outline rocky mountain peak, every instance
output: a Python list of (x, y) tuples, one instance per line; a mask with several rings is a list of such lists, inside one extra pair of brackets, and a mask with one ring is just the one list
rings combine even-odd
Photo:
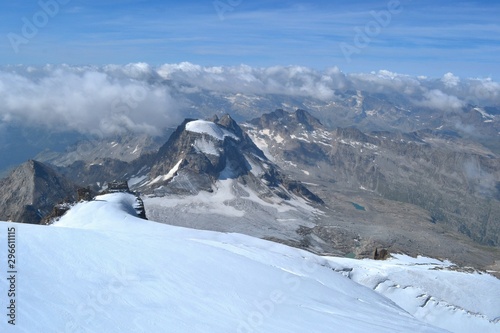
[(358, 129), (354, 127), (350, 127), (346, 128), (337, 128), (332, 132), (334, 136), (340, 139), (353, 140), (359, 142), (368, 143), (377, 145), (380, 144), (380, 140), (377, 140), (377, 139), (362, 132)]
[(297, 112), (290, 114), (294, 117), (298, 123), (303, 124), (306, 128), (307, 130), (311, 131), (317, 128), (323, 127), (323, 126), (319, 119), (316, 118), (306, 111), (301, 109), (299, 109), (295, 111)]
[(267, 195), (277, 195), (283, 198), (289, 198), (291, 192), (316, 202), (323, 202), (319, 198), (306, 189), (301, 183), (293, 181), (284, 176), (276, 165), (271, 162), (242, 129), (237, 122), (228, 115), (211, 119), (213, 121), (187, 119), (179, 126), (166, 143), (160, 150), (148, 176), (148, 180), (141, 185), (141, 191), (154, 193), (158, 195), (177, 194), (194, 194), (200, 191), (213, 191), (218, 180), (233, 179), (252, 187), (259, 193)]
[(233, 118), (231, 118), (229, 114), (227, 114), (222, 117), (223, 118), (217, 119), (213, 122), (215, 123), (222, 126), (230, 131), (240, 138), (243, 138), (243, 132), (239, 125), (237, 123)]
[(322, 123), (308, 112), (299, 108), (294, 112), (287, 112), (281, 109), (278, 109), (270, 113), (265, 114), (258, 118), (253, 119), (249, 123), (262, 128), (268, 128), (272, 130), (276, 130), (290, 133), (299, 130), (313, 131), (319, 129), (323, 129)]
[(33, 160), (29, 160), (15, 169), (5, 178), (0, 180), (0, 188), (2, 188), (0, 204), (0, 220), (10, 220), (28, 223), (39, 223), (42, 217), (46, 215), (52, 208), (54, 204), (67, 199), (73, 200), (76, 187), (66, 179), (48, 166), (40, 162)]

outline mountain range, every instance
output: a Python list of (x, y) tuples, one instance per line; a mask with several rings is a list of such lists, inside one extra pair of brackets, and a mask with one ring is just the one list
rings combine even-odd
[(396, 133), (384, 131), (377, 131), (364, 133), (355, 128), (338, 128), (330, 132), (315, 118), (301, 110), (288, 114), (281, 109), (248, 122), (247, 130), (278, 162), (283, 168), (292, 173), (300, 169), (293, 176), (308, 182), (334, 184), (326, 191), (336, 190), (353, 191), (394, 201), (405, 202), (422, 208), (430, 213), (430, 223), (443, 223), (484, 245), (498, 246), (500, 241), (500, 160), (496, 154), (480, 145), (444, 133), (425, 130), (406, 133)]
[[(143, 195), (148, 216), (160, 222), (209, 230), (239, 232), (307, 249), (314, 252), (361, 257), (371, 256), (376, 247), (415, 255), (419, 254), (450, 259), (457, 263), (497, 272), (500, 259), (498, 247), (500, 222), (500, 161), (496, 153), (477, 142), (443, 130), (419, 130), (411, 132), (380, 131), (365, 131), (352, 127), (332, 129), (310, 113), (300, 109), (290, 113), (280, 109), (247, 121), (238, 123), (228, 115), (199, 119), (186, 119), (173, 131), (164, 145), (157, 139), (125, 137), (121, 141), (99, 140), (83, 142), (57, 155), (48, 152), (38, 155), (39, 162), (32, 162), (58, 176), (58, 184), (77, 184), (69, 186), (49, 186), (58, 196), (45, 205), (25, 195), (15, 200), (2, 201), (2, 210), (9, 213), (0, 219), (36, 222), (57, 202), (70, 197), (76, 186), (102, 190), (111, 180), (127, 180), (131, 188)], [(2, 181), (4, 193), (18, 193), (26, 179), (34, 185), (38, 176), (34, 171), (27, 179), (20, 167)], [(24, 207), (37, 211), (37, 219), (24, 219), (22, 213)]]

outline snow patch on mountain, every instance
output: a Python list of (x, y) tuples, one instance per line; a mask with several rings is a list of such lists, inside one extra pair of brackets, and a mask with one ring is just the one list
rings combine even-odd
[(482, 115), (480, 116), (484, 117), (483, 118), (491, 120), (495, 118), (495, 116), (491, 115), (488, 113), (482, 108), (477, 107), (473, 109)]
[(220, 151), (216, 148), (213, 142), (204, 138), (200, 139), (196, 139), (193, 145), (193, 146), (198, 152), (210, 155), (218, 156), (220, 155)]
[[(283, 213), (299, 210), (308, 214), (321, 214), (321, 211), (311, 206), (302, 198), (294, 196), (289, 200), (285, 200), (276, 196), (268, 197), (264, 200), (258, 195), (260, 194), (249, 188), (241, 186), (235, 179), (228, 178), (217, 181), (212, 192), (200, 191), (197, 195), (181, 196), (168, 196), (164, 197), (148, 196), (143, 199), (148, 212), (161, 211), (174, 208), (193, 214), (214, 214), (235, 217), (242, 217), (251, 212), (250, 209), (250, 202), (259, 206), (274, 210), (278, 213)], [(256, 164), (254, 172), (258, 173)]]
[(194, 120), (186, 123), (185, 128), (187, 131), (204, 134), (207, 134), (217, 139), (218, 140), (223, 141), (225, 137), (230, 137), (238, 141), (239, 139), (235, 134), (225, 129), (218, 125), (213, 122), (202, 120)]
[(235, 199), (235, 195), (231, 192), (233, 180), (229, 179), (218, 181), (218, 188), (212, 193), (201, 191), (197, 194), (193, 196), (191, 195), (187, 196), (145, 197), (144, 200), (146, 206), (153, 211), (158, 210), (162, 210), (174, 208), (186, 212), (200, 214), (215, 214), (233, 217), (241, 217), (245, 215), (245, 212), (229, 205), (228, 201)]
[(271, 154), (269, 150), (269, 146), (266, 141), (265, 139), (258, 135), (258, 131), (252, 130), (252, 127), (246, 124), (244, 124), (246, 131), (247, 134), (254, 143), (264, 154), (270, 161), (275, 162), (273, 155)]
[(177, 162), (177, 163), (167, 174), (158, 176), (149, 182), (148, 185), (151, 185), (159, 182), (163, 182), (173, 178), (178, 170), (183, 160), (184, 159), (182, 159)]

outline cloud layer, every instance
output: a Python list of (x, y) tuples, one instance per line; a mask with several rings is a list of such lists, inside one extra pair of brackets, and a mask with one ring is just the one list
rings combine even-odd
[(178, 106), (171, 96), (167, 88), (157, 83), (134, 79), (133, 75), (114, 75), (98, 68), (58, 67), (48, 66), (43, 68), (18, 68), (8, 71), (0, 71), (0, 122), (5, 123), (11, 122), (43, 127), (76, 130), (80, 132), (101, 135), (107, 135), (125, 131), (142, 132), (157, 134), (160, 129), (171, 124), (179, 119)]
[(12, 66), (0, 69), (0, 124), (19, 123), (55, 129), (69, 129), (91, 134), (106, 135), (127, 131), (156, 134), (165, 127), (178, 124), (185, 110), (196, 108), (192, 97), (198, 94), (216, 94), (281, 95), (314, 99), (325, 103), (338, 99), (341, 92), (359, 90), (374, 93), (381, 93), (409, 103), (415, 107), (425, 107), (442, 111), (456, 111), (468, 104), (483, 106), (500, 106), (500, 84), (490, 79), (460, 78), (450, 72), (437, 79), (415, 77), (384, 71), (368, 73), (345, 74), (336, 67), (320, 71), (300, 66), (255, 68), (243, 65), (232, 67), (205, 67), (189, 63), (169, 64), (155, 67), (142, 63), (135, 64), (79, 67), (62, 65), (38, 67)]

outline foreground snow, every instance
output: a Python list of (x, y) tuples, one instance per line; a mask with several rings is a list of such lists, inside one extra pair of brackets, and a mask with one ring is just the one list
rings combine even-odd
[(337, 271), (349, 271), (348, 275), (351, 279), (376, 291), (392, 300), (406, 311), (425, 322), (444, 328), (453, 332), (500, 332), (500, 280), (490, 275), (477, 272), (471, 273), (461, 272), (459, 268), (449, 262), (423, 257), (413, 258), (402, 255), (394, 255), (394, 257), (382, 263), (378, 261), (368, 260), (355, 260), (340, 258), (334, 258), (330, 260)]
[[(228, 332), (404, 332), (445, 332), (419, 320), (387, 298), (372, 290), (373, 273), (387, 274), (390, 280), (398, 271), (415, 287), (422, 278), (431, 279), (418, 265), (401, 264), (395, 269), (396, 261), (381, 262), (346, 260), (320, 257), (300, 250), (238, 234), (226, 234), (173, 227), (132, 217), (134, 198), (126, 194), (112, 194), (99, 197), (97, 201), (75, 205), (56, 225), (50, 227), (9, 223), (2, 224), (3, 229), (14, 225), (18, 235), (17, 246), (19, 255), (18, 314), (16, 327), (10, 327), (4, 319), (0, 324), (2, 332)], [(484, 285), (478, 284), (478, 290), (491, 293), (480, 295), (495, 306), (494, 296), (500, 289), (499, 280), (491, 279)], [(480, 281), (488, 276), (459, 273), (450, 283), (460, 284), (472, 277)], [(434, 286), (439, 291), (447, 282), (437, 276), (436, 284), (420, 285), (426, 288)], [(0, 279), (0, 289), (5, 290), (6, 279)], [(435, 270), (433, 274), (452, 273)], [(465, 323), (467, 317), (455, 317)], [(3, 238), (1, 248), (7, 248)], [(498, 306), (487, 316), (494, 315)], [(468, 295), (465, 302), (474, 298)]]

